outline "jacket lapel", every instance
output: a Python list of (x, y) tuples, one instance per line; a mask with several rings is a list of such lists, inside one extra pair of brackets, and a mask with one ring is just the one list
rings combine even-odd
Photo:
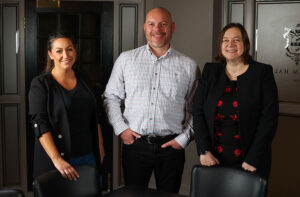
[(222, 95), (227, 83), (228, 77), (226, 76), (225, 69), (225, 64), (223, 64), (219, 66), (215, 74), (214, 72), (213, 74), (215, 77), (216, 78), (211, 81), (213, 81), (212, 88), (209, 93), (208, 104), (208, 109), (210, 109), (208, 112), (208, 120), (209, 130), (212, 138), (214, 130), (213, 128), (215, 115), (218, 100), (219, 100)]
[[(71, 139), (69, 123), (66, 107), (64, 102), (62, 92), (61, 94), (60, 88), (58, 84), (53, 77), (49, 73), (47, 80), (48, 78), (49, 88), (49, 97), (48, 101), (53, 103), (48, 103), (49, 109), (48, 108), (49, 114), (49, 121), (51, 122), (52, 126), (57, 125), (61, 125), (61, 127), (59, 128), (52, 128), (56, 131), (52, 131), (55, 133), (60, 133), (64, 135), (66, 140), (64, 146), (66, 146), (66, 150), (70, 151), (71, 149)], [(62, 114), (58, 117), (57, 114)]]

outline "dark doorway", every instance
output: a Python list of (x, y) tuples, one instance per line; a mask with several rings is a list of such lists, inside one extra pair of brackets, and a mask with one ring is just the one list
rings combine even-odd
[[(62, 1), (59, 8), (48, 7), (38, 8), (35, 0), (27, 0), (25, 13), (26, 17), (26, 35), (25, 42), (26, 46), (25, 50), (26, 64), (26, 89), (28, 93), (31, 79), (43, 71), (46, 64), (47, 55), (46, 43), (48, 35), (53, 32), (58, 31), (63, 31), (71, 34), (78, 40), (77, 53), (77, 67), (89, 74), (90, 78), (97, 89), (99, 98), (103, 92), (110, 75), (113, 65), (113, 2), (77, 1)], [(112, 129), (104, 118), (103, 120), (102, 127), (106, 156), (103, 167), (103, 190), (110, 190), (112, 173)], [(29, 124), (29, 117), (27, 123), (27, 156), (29, 169), (28, 174), (28, 180), (29, 188), (31, 187), (32, 179), (33, 142), (34, 136)]]

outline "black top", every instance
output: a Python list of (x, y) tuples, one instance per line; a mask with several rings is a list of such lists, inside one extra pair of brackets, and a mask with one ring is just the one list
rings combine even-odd
[(67, 112), (70, 127), (71, 141), (71, 156), (74, 157), (82, 156), (92, 152), (92, 131), (91, 133), (92, 125), (93, 105), (93, 101), (90, 95), (87, 91), (83, 86), (80, 80), (77, 80), (77, 84), (72, 90), (68, 90), (59, 84), (63, 97)]
[[(237, 78), (239, 102), (239, 122), (241, 146), (243, 151), (242, 156), (243, 161), (257, 168), (258, 174), (265, 177), (269, 177), (271, 158), (271, 146), (277, 127), (279, 109), (278, 102), (278, 94), (272, 67), (268, 65), (253, 61), (249, 65), (249, 67), (246, 72)], [(219, 98), (221, 97), (226, 86), (228, 78), (225, 71), (226, 64), (212, 63), (207, 63), (203, 70), (202, 75), (195, 93), (193, 103), (193, 125), (198, 154), (207, 150), (213, 151), (214, 124), (215, 112)]]
[(219, 160), (221, 165), (228, 165), (232, 166), (241, 167), (242, 160), (241, 155), (240, 138), (239, 123), (238, 100), (238, 92), (237, 81), (230, 81), (228, 78), (228, 83), (221, 97), (218, 101), (216, 111), (214, 123), (214, 154)]

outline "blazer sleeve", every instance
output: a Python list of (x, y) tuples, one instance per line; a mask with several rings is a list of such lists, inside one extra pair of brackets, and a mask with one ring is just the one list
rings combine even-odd
[(278, 92), (273, 73), (273, 70), (271, 66), (267, 66), (263, 71), (262, 78), (262, 84), (261, 82), (262, 90), (261, 111), (259, 119), (257, 125), (257, 129), (253, 141), (247, 154), (244, 161), (256, 167), (260, 166), (260, 162), (264, 161), (265, 153), (271, 149), (271, 144), (275, 134), (277, 127), (279, 111), (278, 96)]
[(198, 84), (193, 100), (193, 124), (195, 139), (195, 143), (196, 141), (198, 156), (202, 152), (207, 150), (211, 151), (212, 148), (206, 119), (204, 113), (204, 108), (203, 110), (205, 99), (206, 99), (208, 87), (207, 88), (208, 76), (207, 78), (208, 73), (207, 68), (210, 65), (206, 64), (204, 68), (202, 73), (202, 77), (199, 79)]
[(51, 125), (49, 121), (47, 109), (47, 102), (48, 98), (46, 85), (39, 79), (41, 78), (34, 78), (31, 83), (31, 86), (29, 92), (29, 115), (31, 115), (31, 123), (33, 127), (35, 134), (35, 135), (38, 139), (44, 133), (51, 131)]

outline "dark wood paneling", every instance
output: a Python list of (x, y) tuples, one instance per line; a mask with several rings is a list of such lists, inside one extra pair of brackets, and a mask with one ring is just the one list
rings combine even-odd
[(113, 18), (113, 3), (111, 2), (104, 2), (102, 7), (100, 27), (101, 33), (101, 52), (102, 50), (101, 57), (101, 63), (103, 70), (101, 73), (102, 74), (101, 79), (102, 77), (101, 85), (102, 83), (102, 88), (100, 92), (102, 93), (109, 79), (113, 66), (113, 52), (112, 47), (113, 49), (113, 23), (114, 25)]
[(5, 188), (17, 188), (22, 189), (26, 194), (26, 175), (27, 169), (26, 155), (25, 112), (25, 97), (24, 58), (24, 6), (24, 2), (20, 0), (0, 0), (0, 63), (1, 61), (0, 68), (0, 189)]
[(4, 6), (2, 11), (3, 15), (3, 50), (3, 64), (2, 76), (3, 84), (3, 93), (7, 95), (8, 94), (18, 94), (19, 90), (18, 83), (18, 51), (17, 47), (18, 39), (17, 35), (18, 31), (18, 21), (17, 23), (18, 15), (18, 7), (16, 6)]
[(2, 147), (3, 161), (2, 159), (3, 165), (3, 186), (6, 187), (20, 185), (21, 181), (20, 170), (20, 145), (19, 134), (20, 136), (19, 129), (19, 104), (5, 104), (1, 106), (2, 110), (1, 109), (2, 118), (1, 123), (2, 127)]
[(2, 127), (2, 106), (0, 103), (0, 124), (1, 122), (0, 131), (0, 188), (4, 187), (3, 186), (3, 162), (4, 164), (3, 160), (4, 162), (3, 157), (3, 145), (2, 141), (3, 143), (3, 139), (2, 132), (3, 134)]
[(3, 93), (3, 79), (2, 75), (3, 76), (2, 72), (3, 68), (3, 52), (2, 54), (3, 48), (3, 38), (2, 40), (3, 36), (3, 13), (2, 11), (3, 7), (0, 3), (0, 77), (1, 75), (0, 84), (0, 97)]

